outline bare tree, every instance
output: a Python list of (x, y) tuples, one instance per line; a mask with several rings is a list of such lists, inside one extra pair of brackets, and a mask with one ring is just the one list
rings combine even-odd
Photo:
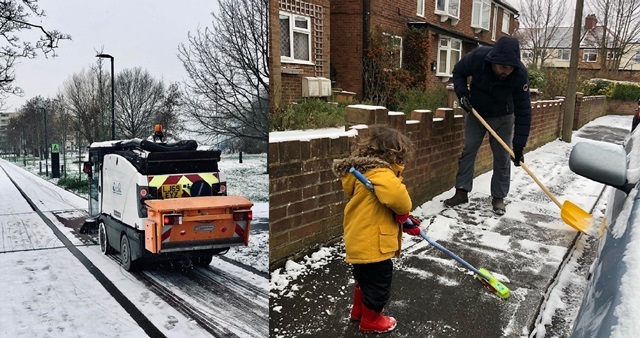
[(536, 68), (543, 67), (546, 60), (553, 56), (550, 51), (557, 48), (562, 41), (571, 41), (571, 29), (562, 26), (567, 14), (567, 8), (565, 2), (553, 0), (538, 0), (534, 1), (526, 0), (520, 0), (520, 15), (519, 20), (521, 24), (521, 28), (517, 30), (516, 35), (520, 41), (523, 49), (529, 49), (532, 53), (532, 58), (529, 66)]
[[(55, 56), (55, 50), (58, 46), (59, 40), (70, 39), (71, 37), (56, 30), (48, 30), (31, 20), (46, 16), (45, 12), (39, 8), (37, 0), (5, 0), (0, 2), (0, 35), (3, 39), (4, 43), (0, 47), (0, 102), (4, 101), (7, 94), (14, 94), (21, 95), (23, 91), (19, 88), (12, 85), (15, 79), (14, 68), (15, 63), (24, 58), (36, 58), (38, 49), (46, 56), (50, 55)], [(39, 30), (42, 34), (38, 40), (34, 41), (26, 41), (20, 38), (19, 32), (32, 29)]]
[(268, 0), (255, 1), (247, 0), (219, 0), (219, 14), (213, 13), (212, 26), (188, 35), (189, 46), (182, 44), (179, 48), (179, 56), (188, 74), (189, 78), (185, 85), (184, 103), (186, 112), (195, 122), (189, 124), (191, 130), (206, 135), (219, 135), (232, 139), (252, 139), (263, 143), (265, 150), (268, 139), (268, 41), (267, 37), (268, 25)]
[(83, 71), (74, 74), (63, 83), (62, 94), (64, 98), (64, 105), (66, 110), (77, 119), (78, 124), (84, 127), (79, 130), (81, 136), (89, 142), (100, 141), (108, 139), (110, 127), (110, 119), (106, 119), (104, 115), (104, 109), (101, 109), (100, 103), (103, 99), (99, 97), (100, 92), (99, 88), (110, 88), (106, 78), (97, 75), (102, 71), (98, 68), (94, 68), (88, 71)]
[(164, 99), (165, 86), (162, 81), (154, 79), (149, 72), (140, 68), (125, 69), (117, 75), (116, 80), (116, 123), (119, 134), (122, 138), (147, 138), (152, 132), (156, 114), (160, 109)]
[(164, 99), (156, 115), (156, 122), (162, 125), (167, 132), (175, 134), (182, 131), (182, 124), (176, 122), (178, 121), (179, 110), (182, 104), (181, 99), (181, 95), (179, 85), (176, 83), (171, 83), (165, 92)]
[(619, 67), (623, 56), (631, 51), (638, 42), (638, 36), (640, 36), (640, 0), (591, 0), (590, 6), (594, 8), (596, 13), (602, 13), (603, 17), (603, 33), (600, 37), (599, 45), (601, 53), (601, 69), (605, 72), (618, 72)]

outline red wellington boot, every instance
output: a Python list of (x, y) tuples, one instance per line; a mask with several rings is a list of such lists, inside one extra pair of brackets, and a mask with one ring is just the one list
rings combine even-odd
[(353, 298), (353, 302), (350, 315), (350, 319), (354, 321), (358, 321), (361, 320), (362, 314), (362, 293), (360, 288), (358, 284), (355, 284), (354, 289)]
[(383, 333), (392, 331), (396, 327), (397, 323), (396, 319), (392, 317), (382, 315), (382, 312), (377, 312), (368, 308), (365, 304), (362, 307), (362, 317), (360, 323), (360, 331), (363, 333)]

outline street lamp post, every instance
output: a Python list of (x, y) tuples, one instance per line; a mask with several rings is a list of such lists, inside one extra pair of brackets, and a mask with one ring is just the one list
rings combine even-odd
[(39, 107), (42, 111), (43, 112), (44, 124), (44, 140), (45, 144), (44, 148), (45, 166), (46, 176), (48, 177), (49, 176), (48, 163), (48, 154), (49, 150), (48, 141), (47, 122), (46, 109), (45, 107)]
[(97, 54), (96, 57), (103, 58), (108, 58), (110, 59), (111, 71), (111, 111), (112, 115), (111, 126), (111, 139), (115, 141), (115, 108), (114, 103), (115, 105), (114, 98), (114, 57), (108, 54), (106, 54), (100, 53), (102, 54)]

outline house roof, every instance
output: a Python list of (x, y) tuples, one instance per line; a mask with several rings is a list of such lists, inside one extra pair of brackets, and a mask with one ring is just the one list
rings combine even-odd
[[(585, 31), (584, 27), (581, 30), (580, 48), (598, 48), (603, 34), (608, 34), (609, 36), (608, 40), (610, 45), (613, 38), (611, 32), (607, 30), (602, 26), (597, 26), (592, 29)], [(572, 44), (573, 27), (558, 27), (549, 38), (548, 46), (551, 48), (562, 49), (570, 49)], [(529, 37), (536, 33), (535, 30), (539, 30), (538, 34), (544, 34), (540, 28), (518, 28), (518, 30), (513, 34), (521, 40), (522, 49), (533, 49), (532, 41), (527, 37)]]

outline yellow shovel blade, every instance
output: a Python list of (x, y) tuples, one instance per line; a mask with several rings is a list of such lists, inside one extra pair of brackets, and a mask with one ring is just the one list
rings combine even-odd
[(563, 221), (575, 229), (582, 232), (589, 234), (589, 230), (593, 225), (593, 219), (591, 215), (587, 212), (575, 204), (569, 201), (564, 201), (561, 210), (561, 217)]

